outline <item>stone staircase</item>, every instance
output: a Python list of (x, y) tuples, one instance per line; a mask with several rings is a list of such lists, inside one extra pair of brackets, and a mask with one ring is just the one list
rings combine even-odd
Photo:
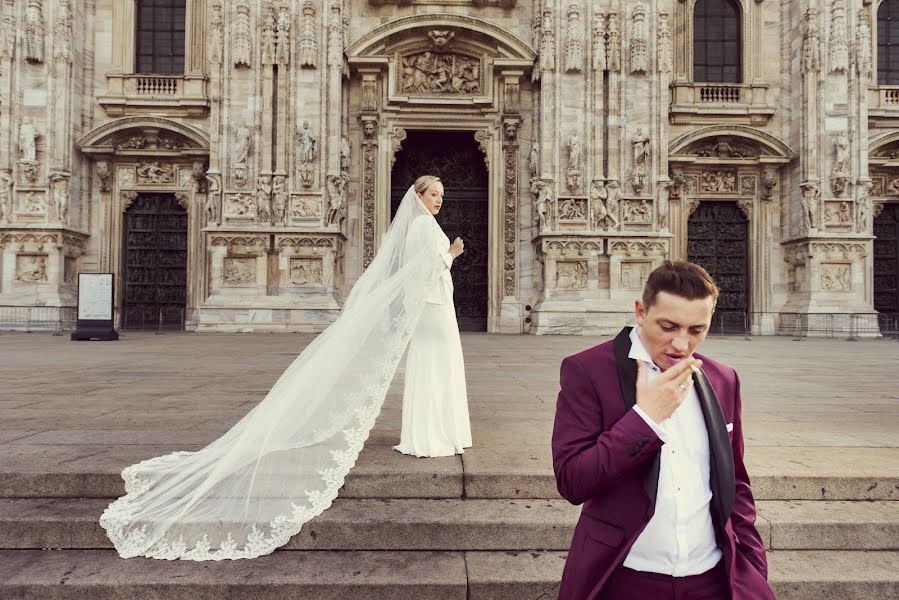
[[(123, 493), (120, 466), (166, 451), (168, 447), (9, 445), (0, 448), (0, 597), (4, 600), (121, 599), (198, 600), (307, 598), (518, 600), (554, 598), (578, 509), (557, 498), (544, 444), (517, 448), (517, 456), (495, 458), (473, 449), (460, 458), (411, 460), (379, 444), (367, 446), (335, 505), (311, 523), (284, 548), (258, 560), (202, 563), (118, 559), (96, 520), (111, 498)], [(760, 516), (758, 526), (769, 550), (770, 579), (781, 600), (866, 600), (899, 598), (899, 476), (893, 456), (854, 466), (851, 475), (841, 471), (830, 448), (802, 450), (793, 468), (768, 469), (764, 451), (750, 453)]]

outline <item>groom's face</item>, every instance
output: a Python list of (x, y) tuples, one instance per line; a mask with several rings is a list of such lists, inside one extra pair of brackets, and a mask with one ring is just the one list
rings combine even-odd
[(647, 309), (641, 300), (636, 300), (636, 319), (640, 329), (640, 339), (655, 364), (663, 371), (675, 365), (693, 354), (706, 337), (714, 309), (714, 300), (712, 296), (692, 300), (673, 294), (661, 291), (657, 294), (654, 303)]

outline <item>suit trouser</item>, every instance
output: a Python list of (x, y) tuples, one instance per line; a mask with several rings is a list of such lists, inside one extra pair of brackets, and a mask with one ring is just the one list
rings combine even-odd
[(702, 574), (680, 577), (633, 570), (622, 566), (615, 571), (604, 586), (599, 600), (727, 600), (731, 597), (723, 560), (717, 566)]

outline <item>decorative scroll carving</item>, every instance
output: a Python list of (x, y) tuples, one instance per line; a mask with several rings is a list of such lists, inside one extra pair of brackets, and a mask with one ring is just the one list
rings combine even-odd
[(460, 54), (448, 53), (436, 53), (430, 50), (405, 56), (402, 60), (402, 75), (401, 88), (404, 93), (421, 94), (475, 94), (480, 92), (481, 61), (476, 58)]
[(750, 196), (754, 196), (756, 189), (756, 185), (755, 181), (756, 177), (754, 174), (741, 174), (739, 178), (740, 184), (740, 194)]
[(830, 45), (830, 68), (831, 72), (846, 72), (849, 68), (849, 49), (847, 29), (846, 8), (845, 0), (834, 0), (832, 7)]
[(112, 177), (112, 173), (108, 161), (98, 161), (95, 165), (97, 178), (98, 178), (100, 186), (100, 191), (106, 193), (110, 192), (110, 185)]
[(318, 51), (318, 46), (316, 37), (315, 16), (315, 10), (313, 0), (305, 0), (303, 7), (303, 12), (302, 29), (299, 40), (299, 62), (301, 67), (316, 67), (316, 59)]
[[(488, 170), (490, 169), (489, 142), (490, 135), (488, 131), (484, 130), (476, 130), (474, 137), (479, 149), (484, 155), (484, 160)], [(405, 139), (405, 131), (404, 133), (403, 139)]]
[(233, 29), (233, 44), (234, 66), (238, 67), (242, 65), (249, 67), (251, 64), (251, 58), (253, 46), (252, 34), (250, 24), (250, 6), (248, 0), (236, 0), (236, 14)]
[(658, 58), (658, 69), (660, 73), (670, 73), (672, 69), (672, 45), (669, 22), (669, 16), (667, 12), (661, 12), (659, 15), (657, 48)]
[(753, 200), (750, 198), (742, 198), (736, 202), (738, 208), (746, 218), (747, 220), (751, 220), (752, 216)]
[(633, 7), (632, 16), (632, 25), (630, 45), (630, 73), (646, 73), (648, 70), (648, 43), (646, 21), (646, 9), (642, 3), (638, 3)]
[(576, 4), (570, 4), (568, 11), (568, 17), (566, 41), (565, 68), (566, 72), (580, 72), (583, 68), (583, 31), (580, 20), (580, 13)]
[[(517, 213), (518, 199), (519, 163), (518, 159), (519, 147), (517, 139), (517, 132), (518, 120), (506, 122), (507, 128), (507, 133), (504, 152), (504, 219), (503, 224), (504, 254), (503, 258), (504, 270), (503, 278), (504, 296), (509, 297), (516, 295), (517, 271), (517, 226), (518, 218)], [(508, 134), (510, 124), (512, 128), (512, 135)]]

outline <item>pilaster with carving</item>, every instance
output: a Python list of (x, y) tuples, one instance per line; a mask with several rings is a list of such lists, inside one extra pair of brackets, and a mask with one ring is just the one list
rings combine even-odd
[[(374, 257), (375, 245), (375, 232), (376, 198), (378, 142), (378, 123), (376, 115), (362, 117), (363, 132), (362, 151), (362, 247), (363, 270), (369, 266)], [(395, 150), (391, 157), (391, 162), (395, 158)]]

